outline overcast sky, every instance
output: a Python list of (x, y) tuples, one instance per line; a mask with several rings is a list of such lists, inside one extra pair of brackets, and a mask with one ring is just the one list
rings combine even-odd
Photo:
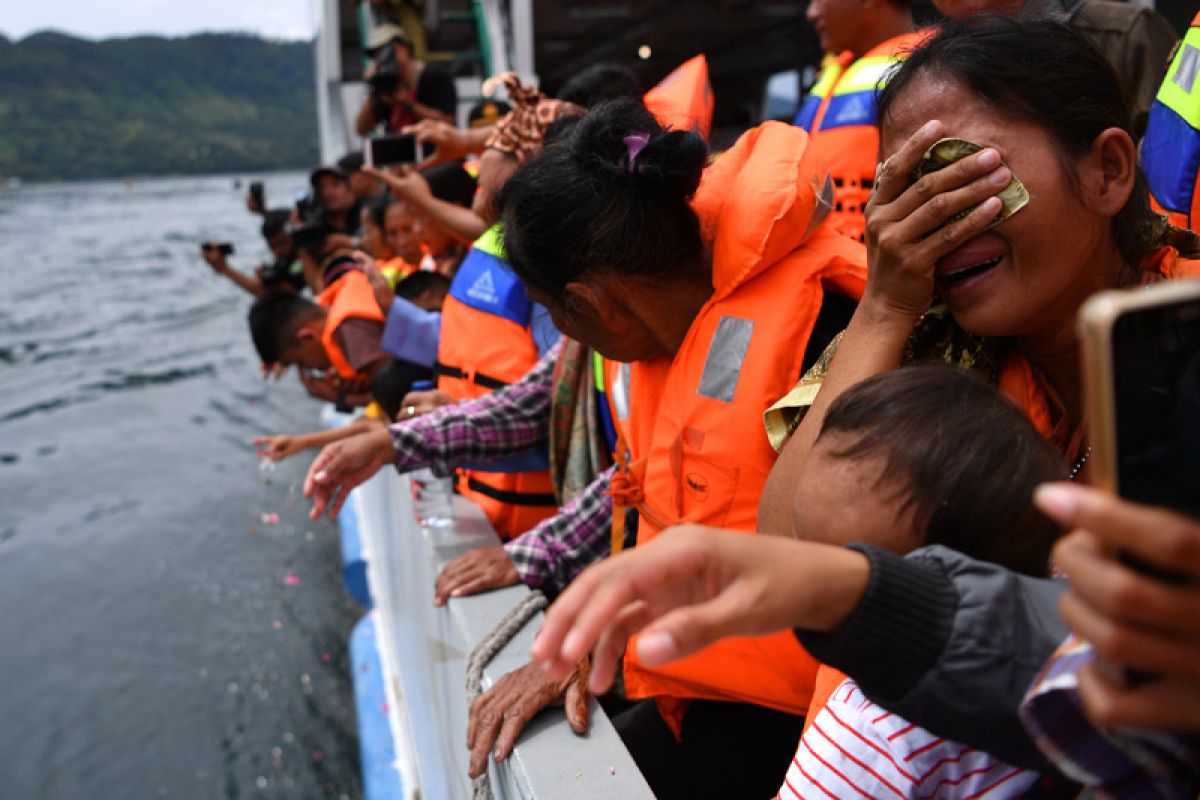
[(4, 0), (0, 18), (0, 32), (13, 39), (19, 39), (35, 31), (52, 28), (88, 38), (103, 38), (149, 33), (167, 35), (182, 35), (204, 30), (253, 32), (267, 37), (291, 39), (308, 38), (312, 35), (313, 0)]

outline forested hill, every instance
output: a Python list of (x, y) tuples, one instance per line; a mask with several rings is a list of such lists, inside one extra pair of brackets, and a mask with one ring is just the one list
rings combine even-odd
[(214, 172), (303, 167), (315, 162), (318, 154), (312, 44), (273, 42), (242, 34), (203, 34), (177, 39), (148, 36), (95, 42), (44, 31), (14, 43), (0, 35), (0, 176), (36, 180)]

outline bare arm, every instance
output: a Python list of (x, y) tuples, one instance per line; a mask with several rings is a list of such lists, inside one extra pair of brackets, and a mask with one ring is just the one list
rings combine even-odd
[(439, 199), (433, 195), (426, 180), (420, 173), (412, 169), (402, 170), (396, 173), (381, 171), (365, 166), (362, 171), (383, 181), (394, 195), (405, 200), (447, 229), (455, 238), (464, 243), (471, 244), (487, 230), (488, 224), (470, 209)]
[(368, 93), (356, 117), (355, 125), (357, 134), (361, 136), (366, 136), (373, 132), (379, 123), (374, 114), (374, 104), (372, 95)]

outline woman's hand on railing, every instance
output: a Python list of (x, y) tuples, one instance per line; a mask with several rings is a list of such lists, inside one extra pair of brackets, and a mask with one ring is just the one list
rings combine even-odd
[(389, 430), (384, 427), (357, 435), (325, 447), (311, 465), (304, 482), (304, 496), (313, 499), (312, 519), (319, 519), (328, 509), (330, 517), (336, 516), (340, 511), (351, 490), (371, 477), (393, 458), (393, 445)]
[(588, 661), (584, 659), (570, 670), (565, 677), (555, 680), (548, 677), (540, 664), (533, 662), (505, 675), (487, 692), (478, 698), (471, 708), (467, 733), (467, 746), (470, 751), (469, 776), (475, 778), (486, 772), (489, 753), (493, 754), (497, 763), (503, 762), (511, 753), (520, 734), (537, 713), (550, 706), (563, 706), (569, 725), (576, 734), (585, 735), (589, 726)]
[(474, 549), (457, 558), (445, 567), (436, 580), (434, 606), (443, 606), (449, 598), (470, 595), (517, 584), (520, 578), (504, 546), (497, 545)]

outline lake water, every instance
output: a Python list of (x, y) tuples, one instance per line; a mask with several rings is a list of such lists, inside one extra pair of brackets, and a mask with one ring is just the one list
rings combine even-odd
[[(262, 382), (244, 319), (251, 297), (210, 271), (196, 252), (202, 238), (234, 241), (234, 264), (247, 269), (269, 254), (230, 176), (27, 186), (0, 193), (0, 676), (0, 798), (356, 798), (362, 795), (346, 639), (360, 611), (342, 590), (336, 527), (310, 521), (298, 487), (309, 457), (299, 456), (265, 477), (249, 440), (262, 432), (313, 430), (320, 410), (291, 376), (279, 383)], [(305, 184), (301, 174), (263, 176), (271, 205), (286, 205)]]

